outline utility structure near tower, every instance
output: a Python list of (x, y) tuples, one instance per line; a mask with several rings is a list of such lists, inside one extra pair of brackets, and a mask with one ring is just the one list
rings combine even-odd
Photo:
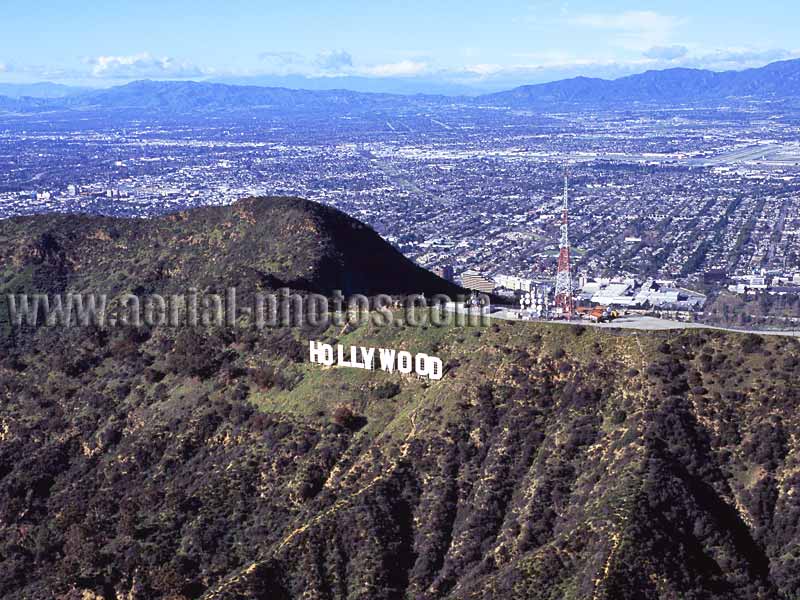
[(570, 259), (570, 249), (568, 227), (568, 176), (565, 168), (564, 179), (562, 223), (560, 229), (560, 246), (554, 292), (554, 308), (563, 318), (571, 319), (574, 313), (574, 303)]

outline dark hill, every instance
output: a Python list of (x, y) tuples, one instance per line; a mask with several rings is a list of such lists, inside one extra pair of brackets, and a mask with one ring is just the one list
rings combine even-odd
[(346, 294), (455, 294), (460, 289), (412, 263), (366, 225), (334, 209), (296, 198), (249, 198), (226, 207), (206, 207), (147, 220), (121, 219), (84, 215), (45, 215), (0, 221), (0, 263), (11, 267), (0, 287), (6, 292), (32, 292), (92, 291), (113, 296), (126, 292), (149, 293), (184, 293), (192, 286), (201, 291), (221, 291), (233, 285), (243, 292), (284, 287), (329, 295), (336, 289)]

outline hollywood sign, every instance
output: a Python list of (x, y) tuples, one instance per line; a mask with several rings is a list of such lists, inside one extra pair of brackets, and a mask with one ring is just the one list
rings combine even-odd
[(335, 348), (331, 345), (310, 340), (310, 362), (330, 366), (348, 367), (375, 370), (377, 366), (380, 370), (405, 374), (414, 373), (421, 377), (426, 377), (432, 380), (440, 380), (443, 375), (443, 365), (441, 359), (421, 353), (413, 354), (407, 351), (397, 351), (393, 349), (375, 348), (360, 346), (352, 346), (346, 351), (344, 346), (338, 344)]

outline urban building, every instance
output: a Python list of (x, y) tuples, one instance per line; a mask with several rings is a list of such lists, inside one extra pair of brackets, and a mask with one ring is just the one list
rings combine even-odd
[(519, 291), (530, 292), (534, 283), (531, 279), (523, 278), (516, 276), (500, 274), (494, 277), (497, 286), (513, 291)]
[(461, 274), (461, 278), (462, 286), (467, 289), (489, 294), (493, 292), (495, 288), (495, 282), (474, 270), (468, 270)]

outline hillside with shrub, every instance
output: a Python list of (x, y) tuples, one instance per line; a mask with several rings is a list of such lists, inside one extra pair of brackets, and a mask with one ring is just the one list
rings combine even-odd
[(454, 295), (462, 290), (412, 263), (368, 226), (332, 208), (294, 197), (245, 198), (229, 206), (210, 206), (145, 220), (82, 215), (41, 215), (0, 220), (0, 289), (4, 302), (6, 293), (39, 292), (86, 292), (105, 293), (112, 297), (125, 293), (185, 293), (193, 287), (201, 293), (219, 291), (234, 286), (244, 295), (257, 290), (275, 290), (282, 287), (329, 295), (334, 289), (346, 294), (376, 294), (445, 293)]
[[(9, 598), (244, 599), (467, 599), (797, 598), (800, 594), (800, 469), (798, 461), (800, 345), (796, 339), (704, 331), (642, 333), (550, 324), (498, 322), (478, 327), (328, 326), (256, 330), (216, 328), (42, 328), (4, 333), (0, 341), (0, 596)], [(319, 286), (340, 276), (388, 272), (394, 282), (418, 271), (387, 249), (373, 270), (342, 249), (337, 229), (326, 229), (294, 201), (252, 202), (135, 224), (80, 216), (0, 222), (5, 286), (44, 281), (65, 289), (101, 284), (177, 289), (195, 273), (213, 287), (215, 276), (227, 284), (244, 265), (300, 287), (306, 268), (334, 255), (335, 275), (304, 276)], [(442, 357), (446, 373), (439, 382), (398, 374), (309, 364), (308, 340), (409, 350)], [(298, 243), (283, 256), (257, 216), (271, 210)], [(312, 206), (337, 222), (351, 228), (352, 221)]]

